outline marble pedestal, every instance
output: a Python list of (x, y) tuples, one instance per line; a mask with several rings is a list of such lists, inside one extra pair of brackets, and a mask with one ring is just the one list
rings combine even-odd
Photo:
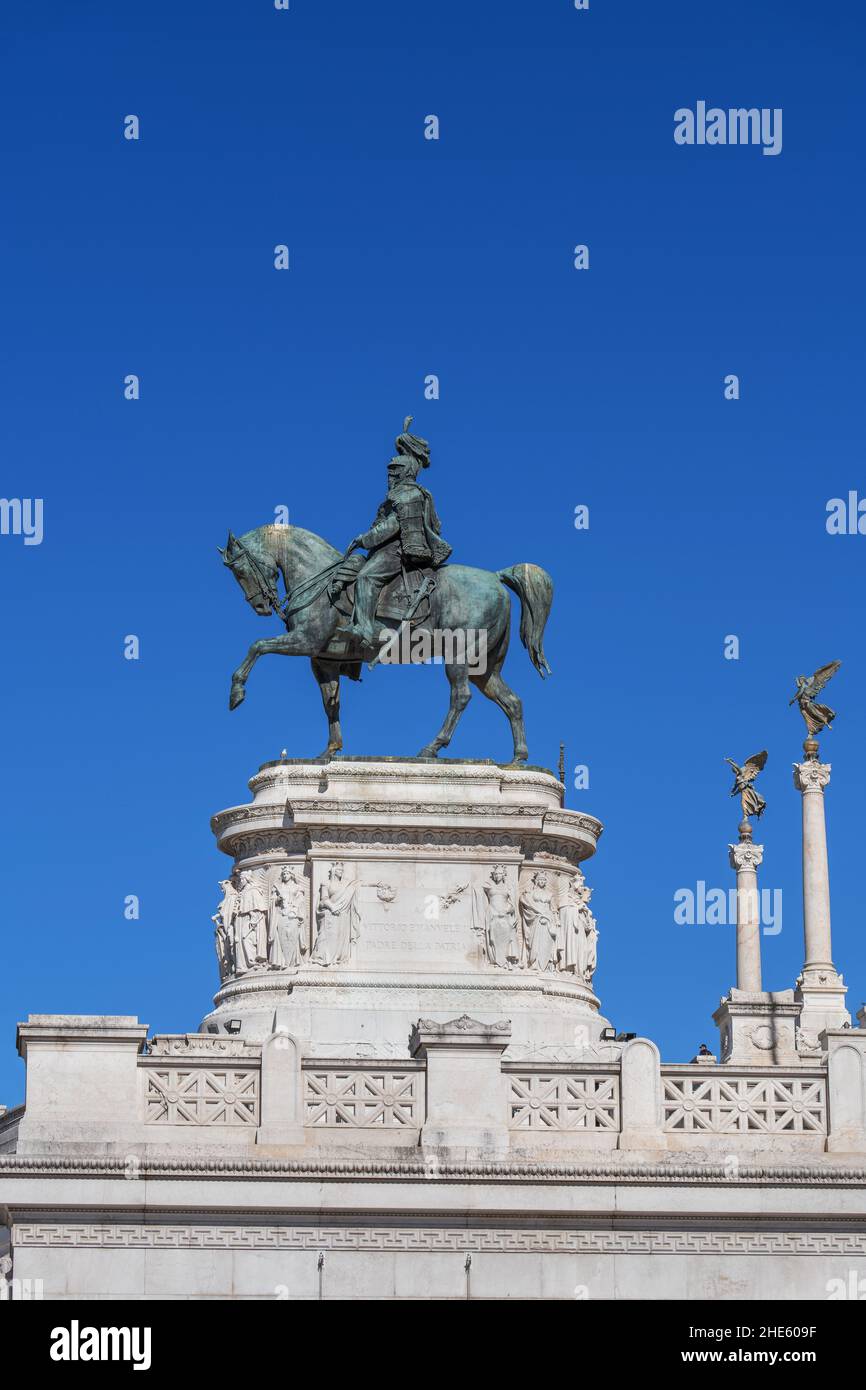
[(792, 990), (772, 992), (764, 991), (747, 991), (733, 987), (712, 1016), (720, 1032), (721, 1059), (723, 1063), (754, 1065), (779, 1064), (789, 1065), (797, 1060), (797, 1025), (800, 1009)]
[(825, 967), (805, 966), (795, 985), (794, 995), (799, 1009), (799, 1029), (798, 1038), (800, 1050), (805, 1053), (820, 1051), (820, 1035), (826, 1030), (833, 1030), (850, 1024), (850, 1014), (846, 1007), (847, 987), (842, 976), (833, 966)]
[[(561, 807), (561, 784), (546, 770), (473, 762), (385, 759), (337, 759), (326, 764), (291, 760), (265, 764), (250, 781), (253, 803), (221, 811), (212, 822), (220, 849), (232, 859), (235, 884), (247, 874), (269, 900), (287, 864), (303, 890), (299, 964), (291, 970), (274, 969), (265, 962), (228, 972), (200, 1031), (260, 1040), (279, 1026), (294, 1037), (307, 1056), (408, 1057), (412, 1032), (420, 1016), (444, 1021), (465, 1014), (489, 1023), (506, 1017), (512, 1026), (509, 1056), (569, 1057), (594, 1047), (607, 1024), (588, 979), (542, 920), (533, 951), (533, 925), (523, 922), (518, 903), (537, 874), (543, 877), (540, 893), (551, 897), (554, 928), (560, 933), (560, 908), (573, 888), (583, 891), (582, 863), (594, 853), (602, 827), (594, 817)], [(515, 913), (514, 942), (493, 943), (488, 895), (499, 887)], [(342, 925), (319, 907), (335, 881), (335, 865), (344, 897), (347, 884), (357, 886)]]

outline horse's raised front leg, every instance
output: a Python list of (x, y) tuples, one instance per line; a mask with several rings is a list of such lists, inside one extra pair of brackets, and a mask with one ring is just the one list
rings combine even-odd
[(267, 654), (300, 655), (307, 654), (299, 650), (296, 641), (288, 634), (272, 638), (260, 639), (252, 643), (244, 660), (232, 675), (229, 705), (231, 711), (242, 703), (245, 697), (245, 684), (255, 664), (260, 657)]
[(419, 752), (419, 757), (436, 757), (440, 749), (448, 745), (463, 711), (471, 698), (471, 692), (467, 667), (463, 665), (446, 664), (445, 669), (451, 688), (449, 711), (440, 730), (434, 739)]
[(313, 673), (319, 686), (328, 722), (328, 744), (320, 756), (328, 757), (341, 750), (343, 745), (340, 721), (340, 678), (333, 665), (311, 658), (311, 664)]

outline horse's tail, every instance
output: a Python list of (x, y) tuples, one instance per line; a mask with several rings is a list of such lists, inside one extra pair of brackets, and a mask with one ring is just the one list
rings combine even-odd
[(553, 583), (548, 573), (538, 566), (530, 563), (521, 563), (497, 572), (497, 578), (517, 595), (521, 604), (520, 639), (527, 649), (533, 665), (543, 678), (550, 672), (543, 648), (543, 636), (553, 599)]

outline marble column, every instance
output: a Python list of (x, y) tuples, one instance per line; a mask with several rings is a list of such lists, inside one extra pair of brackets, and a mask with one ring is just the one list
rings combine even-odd
[(752, 844), (752, 826), (745, 818), (739, 826), (739, 843), (729, 846), (730, 863), (737, 876), (736, 923), (737, 989), (751, 993), (761, 993), (762, 982), (759, 896), (757, 882), (757, 869), (763, 859), (763, 846)]
[(795, 785), (802, 794), (803, 868), (803, 896), (805, 951), (805, 968), (832, 967), (829, 875), (824, 806), (824, 788), (829, 784), (831, 766), (808, 758), (803, 763), (795, 764)]
[(804, 742), (805, 760), (794, 765), (794, 784), (802, 796), (802, 864), (805, 959), (803, 970), (797, 982), (797, 999), (802, 1002), (800, 1025), (801, 1051), (819, 1050), (818, 1036), (825, 1029), (841, 1028), (851, 1020), (844, 1004), (845, 986), (833, 963), (832, 956), (829, 875), (825, 820), (824, 791), (830, 780), (831, 766), (818, 761), (818, 741), (808, 737)]
[(796, 1060), (795, 1031), (799, 1010), (792, 991), (767, 992), (762, 989), (761, 920), (757, 870), (763, 859), (763, 846), (752, 844), (752, 826), (745, 816), (739, 826), (739, 842), (729, 846), (730, 863), (737, 876), (736, 915), (736, 985), (722, 1001), (712, 1017), (720, 1030), (721, 1063), (738, 1065), (789, 1064)]

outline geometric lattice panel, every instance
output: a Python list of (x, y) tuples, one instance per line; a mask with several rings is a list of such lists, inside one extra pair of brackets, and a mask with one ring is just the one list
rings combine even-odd
[(509, 1078), (509, 1128), (516, 1130), (619, 1130), (619, 1081), (617, 1075), (601, 1075), (597, 1073), (536, 1073), (518, 1074), (510, 1073)]
[(674, 1132), (754, 1133), (827, 1133), (825, 1084), (822, 1078), (723, 1077), (663, 1076), (663, 1129)]
[(212, 1126), (258, 1125), (258, 1070), (189, 1068), (149, 1068), (147, 1072), (147, 1086), (145, 1098), (145, 1123)]
[(420, 1101), (423, 1073), (390, 1068), (330, 1070), (318, 1069), (304, 1071), (304, 1124), (314, 1127), (399, 1128), (419, 1128), (422, 1122)]

